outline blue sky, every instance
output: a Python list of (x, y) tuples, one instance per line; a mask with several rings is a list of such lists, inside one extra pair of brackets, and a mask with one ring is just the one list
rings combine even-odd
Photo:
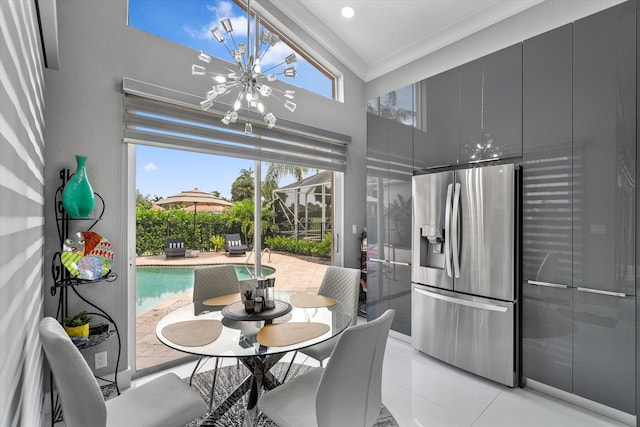
[[(219, 20), (230, 17), (234, 30), (234, 37), (238, 43), (246, 41), (246, 13), (231, 0), (129, 0), (129, 25), (194, 49), (194, 63), (202, 64), (196, 58), (196, 51), (201, 50), (226, 60), (231, 60), (228, 51), (211, 36), (210, 29), (215, 26), (220, 26)], [(255, 170), (253, 161), (176, 150), (136, 145), (136, 187), (143, 195), (164, 197), (195, 188), (206, 192), (219, 191), (222, 197), (230, 198), (231, 185), (238, 176), (242, 168)], [(331, 82), (298, 55), (296, 66), (298, 73), (294, 80), (282, 78), (288, 82), (331, 97)], [(279, 43), (270, 50), (271, 57), (265, 56), (262, 69), (268, 68), (268, 63), (277, 64), (292, 51), (285, 44)], [(190, 64), (185, 69), (185, 78), (199, 78), (191, 75)], [(286, 177), (279, 182), (280, 187), (292, 182), (292, 178)], [(263, 162), (263, 177), (268, 165)], [(207, 88), (203, 79), (203, 97)], [(297, 108), (305, 108), (302, 104)]]

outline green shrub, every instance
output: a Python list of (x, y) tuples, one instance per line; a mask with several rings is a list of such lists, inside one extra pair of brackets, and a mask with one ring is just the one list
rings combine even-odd
[(225, 240), (224, 236), (219, 235), (215, 235), (210, 237), (210, 241), (212, 245), (211, 250), (215, 252), (219, 252), (223, 250), (225, 242)]
[(296, 254), (329, 258), (331, 254), (331, 233), (326, 233), (321, 243), (309, 240), (298, 240), (293, 238), (289, 238), (281, 236), (272, 237), (265, 239), (265, 244), (272, 250), (288, 252)]

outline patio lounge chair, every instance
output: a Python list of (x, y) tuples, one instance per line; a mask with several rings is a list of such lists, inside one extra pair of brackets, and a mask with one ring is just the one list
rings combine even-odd
[(165, 251), (166, 258), (177, 257), (185, 257), (186, 253), (185, 242), (183, 238), (175, 238), (171, 239), (168, 239), (166, 244)]
[(241, 239), (239, 234), (226, 234), (225, 237), (225, 247), (224, 245), (225, 250), (230, 256), (237, 255), (244, 255), (249, 247), (242, 243)]

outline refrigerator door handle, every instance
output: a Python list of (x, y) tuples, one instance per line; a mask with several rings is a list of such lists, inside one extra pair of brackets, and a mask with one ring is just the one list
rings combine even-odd
[(453, 184), (449, 184), (447, 190), (446, 200), (445, 207), (445, 231), (444, 250), (446, 273), (448, 277), (452, 277), (451, 256), (450, 252), (451, 242), (450, 224), (451, 220), (451, 210), (452, 192)]
[(455, 304), (462, 305), (485, 310), (500, 312), (507, 312), (508, 308), (502, 306), (480, 302), (461, 299), (427, 291), (422, 289), (414, 288), (417, 293), (436, 299)]
[(460, 183), (455, 183), (455, 187), (453, 199), (453, 204), (451, 226), (451, 242), (453, 263), (455, 278), (459, 278), (460, 276), (459, 243), (459, 232), (458, 223), (459, 219), (460, 199)]

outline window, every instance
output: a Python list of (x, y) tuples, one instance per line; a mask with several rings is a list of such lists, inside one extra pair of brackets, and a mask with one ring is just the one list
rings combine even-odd
[[(226, 61), (231, 61), (229, 52), (212, 37), (210, 29), (220, 25), (220, 21), (225, 18), (230, 18), (234, 29), (234, 36), (237, 42), (246, 41), (246, 10), (242, 4), (232, 0), (129, 0), (128, 25), (197, 50), (202, 51)], [(276, 65), (292, 52), (295, 52), (298, 58), (296, 65), (298, 73), (294, 80), (286, 78), (286, 82), (332, 99), (336, 99), (336, 78), (308, 55), (287, 40), (272, 26), (260, 18), (260, 24), (279, 36), (280, 40), (263, 60), (263, 64)]]

